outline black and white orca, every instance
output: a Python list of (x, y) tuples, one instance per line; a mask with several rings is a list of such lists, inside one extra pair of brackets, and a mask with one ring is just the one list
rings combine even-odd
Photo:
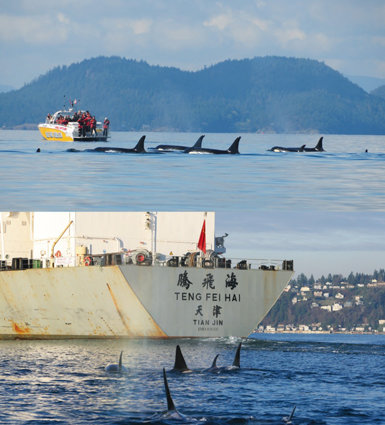
[(240, 354), (241, 350), (242, 342), (240, 342), (237, 348), (236, 353), (234, 358), (233, 363), (232, 365), (225, 368), (226, 370), (230, 370), (239, 369), (240, 367)]
[(117, 364), (110, 364), (105, 367), (105, 371), (111, 373), (121, 373), (125, 371), (125, 369), (123, 365), (122, 364), (122, 359), (123, 351), (121, 351), (119, 358), (119, 363)]
[(235, 355), (232, 365), (228, 366), (220, 367), (217, 366), (217, 360), (219, 355), (216, 355), (210, 368), (206, 369), (205, 368), (205, 372), (214, 373), (218, 373), (237, 370), (238, 369), (240, 369), (240, 355), (242, 343), (239, 343)]
[(229, 148), (225, 150), (216, 149), (192, 147), (185, 150), (184, 149), (184, 153), (195, 154), (239, 154), (239, 144), (241, 137), (237, 137)]
[(287, 147), (275, 146), (270, 149), (269, 150), (269, 151), (276, 152), (304, 152), (305, 150), (305, 146), (307, 145), (303, 145), (300, 147)]
[(128, 153), (146, 153), (146, 151), (144, 147), (145, 136), (142, 136), (135, 147), (134, 148), (130, 148), (110, 147), (98, 147), (93, 150), (93, 151), (98, 152), (107, 152)]
[(270, 151), (277, 152), (324, 152), (323, 145), (323, 137), (321, 137), (318, 142), (316, 146), (312, 148), (308, 148), (307, 149), (306, 144), (299, 147), (287, 147), (275, 146), (268, 150)]
[(171, 372), (190, 373), (192, 372), (192, 370), (188, 368), (186, 363), (179, 345), (177, 345), (176, 348), (175, 360), (173, 370), (172, 368)]
[(282, 419), (285, 424), (290, 425), (292, 424), (292, 420), (294, 415), (295, 409), (296, 411), (296, 406), (294, 406), (290, 415), (290, 416), (286, 417), (288, 416), (283, 417)]
[(304, 151), (307, 152), (324, 152), (323, 145), (323, 137), (321, 137), (318, 142), (316, 146), (313, 148), (307, 148), (305, 147)]
[(204, 370), (204, 372), (215, 373), (220, 371), (220, 369), (217, 365), (217, 360), (219, 356), (219, 354), (217, 354), (214, 359), (210, 368)]
[(98, 147), (94, 149), (76, 150), (78, 149), (70, 148), (72, 149), (67, 149), (67, 152), (95, 152), (128, 153), (146, 153), (146, 151), (144, 147), (145, 135), (140, 138), (140, 139), (137, 144), (134, 148), (109, 147)]
[(176, 408), (171, 395), (169, 388), (165, 369), (163, 367), (163, 377), (165, 390), (167, 401), (167, 411), (162, 412), (161, 417), (163, 419), (169, 419), (186, 420), (186, 416), (180, 413)]
[(171, 145), (161, 144), (151, 149), (164, 152), (177, 151), (184, 151), (188, 149), (199, 148), (201, 148), (203, 139), (206, 136), (202, 135), (197, 139), (197, 140), (195, 144), (191, 147), (185, 146), (175, 145)]

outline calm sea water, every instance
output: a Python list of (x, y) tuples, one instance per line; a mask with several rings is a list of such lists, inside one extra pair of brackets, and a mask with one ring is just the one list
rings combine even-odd
[[(203, 372), (210, 365), (215, 355), (219, 353), (218, 365), (230, 365), (239, 339), (127, 340), (9, 341), (0, 343), (1, 382), (0, 391), (0, 424), (111, 424), (176, 423), (171, 420), (162, 420), (160, 414), (167, 408), (161, 372), (164, 366), (169, 371), (173, 365), (176, 344), (180, 344), (188, 365), (194, 372), (189, 374), (168, 373), (169, 386), (178, 410), (188, 416), (186, 423), (229, 424), (283, 424), (282, 418), (289, 415), (293, 406), (297, 406), (293, 424), (385, 424), (385, 336), (319, 335), (255, 335), (243, 342), (240, 370), (215, 374)], [(109, 374), (104, 369), (107, 363), (116, 362), (121, 349), (127, 372), (123, 374)]]
[[(70, 148), (85, 150), (100, 146), (134, 147), (143, 133), (115, 132), (108, 143), (72, 143), (43, 141), (38, 131), (12, 131), (0, 130), (1, 186), (1, 206), (3, 210), (143, 210), (151, 208), (158, 210), (277, 210), (294, 210), (355, 211), (385, 211), (385, 136), (358, 136), (324, 135), (324, 153), (281, 153), (267, 152), (273, 145), (314, 147), (320, 135), (276, 135), (242, 134), (240, 149), (241, 155), (190, 155), (179, 153), (155, 154), (133, 154), (86, 152), (66, 152)], [(159, 133), (146, 133), (146, 148), (153, 147), (161, 142), (192, 146), (200, 134), (194, 133)], [(207, 134), (202, 146), (224, 149), (229, 146), (238, 134)]]

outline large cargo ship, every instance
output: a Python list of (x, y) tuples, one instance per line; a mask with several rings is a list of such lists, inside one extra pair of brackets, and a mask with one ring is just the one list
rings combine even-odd
[[(1, 213), (1, 237), (2, 257), (0, 277), (0, 339), (25, 338), (203, 337), (248, 336), (273, 306), (283, 291), (293, 273), (293, 261), (230, 259), (224, 256), (223, 237), (214, 237), (214, 213)], [(120, 231), (120, 238), (112, 236), (125, 222), (127, 231)], [(113, 244), (115, 251), (100, 248)], [(176, 247), (169, 251), (169, 245)]]

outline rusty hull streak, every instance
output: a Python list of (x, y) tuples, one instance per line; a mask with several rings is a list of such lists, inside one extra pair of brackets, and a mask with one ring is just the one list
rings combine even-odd
[(31, 329), (27, 326), (23, 327), (18, 325), (17, 323), (13, 322), (12, 323), (12, 327), (14, 331), (15, 332), (20, 335), (27, 335), (31, 333)]
[(168, 338), (167, 334), (163, 331), (155, 321), (151, 315), (136, 296), (134, 293), (136, 300), (141, 306), (145, 311), (151, 321), (152, 325), (154, 329), (146, 335), (137, 334), (132, 330), (129, 327), (125, 319), (124, 315), (120, 309), (116, 298), (108, 282), (106, 284), (116, 309), (127, 331), (129, 336), (137, 337)]
[(129, 327), (122, 312), (121, 311), (117, 302), (117, 300), (109, 284), (107, 282), (106, 284), (108, 289), (110, 293), (112, 300), (119, 315), (125, 328), (126, 328), (128, 335), (131, 335), (131, 332)]
[(134, 291), (133, 291), (137, 299), (138, 303), (140, 303), (140, 304), (147, 313), (151, 320), (156, 330), (156, 332), (146, 336), (149, 336), (147, 337), (165, 338), (165, 339), (170, 337), (162, 330), (148, 310), (145, 308), (143, 304), (137, 296)]

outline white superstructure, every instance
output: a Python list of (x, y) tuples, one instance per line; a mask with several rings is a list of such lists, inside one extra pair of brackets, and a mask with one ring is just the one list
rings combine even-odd
[[(206, 245), (208, 250), (215, 250), (215, 212), (3, 212), (0, 217), (3, 225), (1, 229), (1, 258), (10, 266), (12, 257), (23, 257), (39, 259), (44, 263), (51, 258), (51, 252), (54, 245), (55, 261), (60, 265), (75, 266), (79, 248), (83, 247), (88, 255), (99, 255), (107, 253), (128, 253), (135, 250), (143, 249), (157, 254), (158, 259), (164, 259), (170, 256), (181, 256), (188, 252), (196, 251), (203, 221), (206, 221)], [(71, 221), (73, 222), (55, 245), (56, 239)]]

